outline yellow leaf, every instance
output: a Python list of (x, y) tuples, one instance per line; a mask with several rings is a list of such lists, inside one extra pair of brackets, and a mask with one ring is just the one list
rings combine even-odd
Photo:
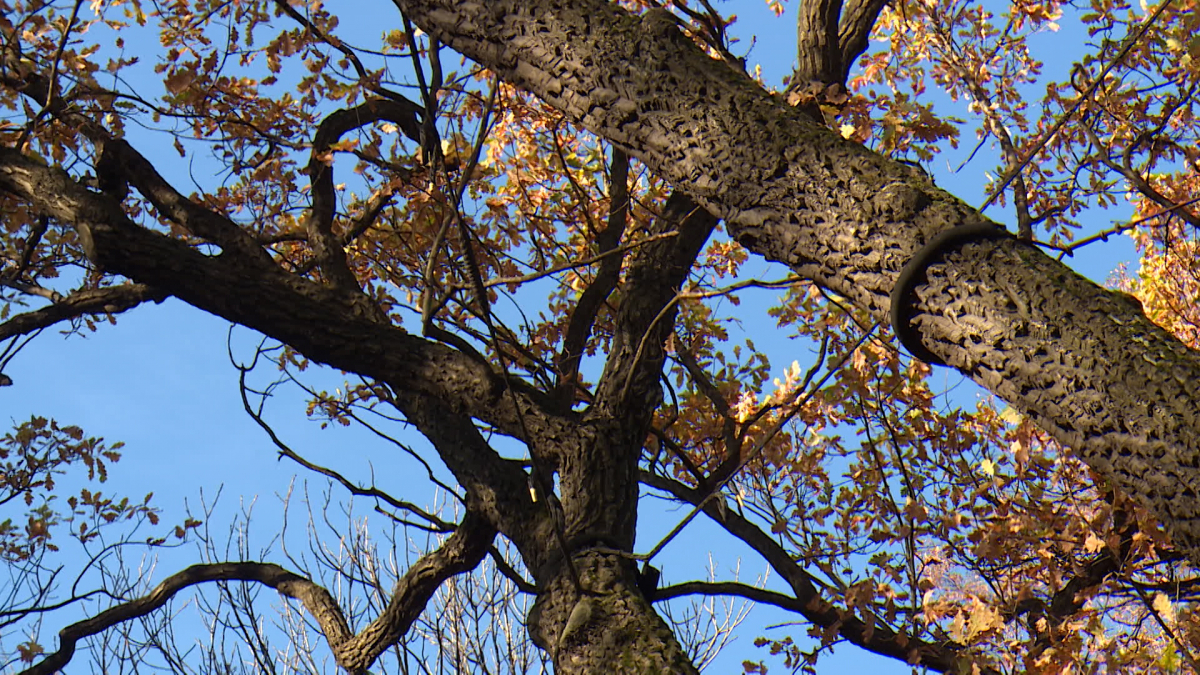
[(971, 609), (966, 631), (969, 638), (973, 638), (991, 630), (1001, 627), (1004, 623), (1003, 618), (999, 612), (993, 608), (982, 603), (978, 603)]
[(1175, 613), (1173, 605), (1168, 596), (1163, 591), (1155, 594), (1152, 604), (1154, 609), (1163, 619), (1166, 623), (1173, 623), (1175, 620)]
[(854, 125), (847, 123), (845, 123), (839, 126), (839, 132), (843, 138), (849, 138), (855, 133), (856, 129)]
[(1010, 407), (1005, 407), (999, 414), (1000, 419), (1012, 425), (1017, 425), (1021, 420), (1021, 413)]

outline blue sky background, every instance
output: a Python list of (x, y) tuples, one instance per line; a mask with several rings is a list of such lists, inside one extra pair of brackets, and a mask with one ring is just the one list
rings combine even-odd
[[(6, 369), (16, 385), (0, 390), (0, 415), (17, 423), (36, 413), (81, 426), (88, 434), (126, 442), (123, 460), (115, 466), (105, 489), (136, 498), (153, 491), (167, 523), (182, 521), (185, 500), (196, 505), (202, 492), (208, 500), (221, 490), (221, 506), (210, 520), (217, 531), (246, 503), (255, 499), (254, 527), (264, 543), (280, 530), (282, 515), (279, 498), (296, 479), (298, 466), (278, 459), (270, 440), (243, 411), (227, 346), (232, 343), (235, 359), (250, 359), (258, 337), (244, 327), (231, 330), (228, 323), (172, 299), (122, 315), (116, 326), (103, 326), (97, 333), (63, 338), (50, 330), (31, 343)], [(419, 466), (364, 430), (333, 428), (323, 431), (304, 415), (304, 397), (294, 388), (282, 390), (268, 408), (268, 419), (291, 446), (311, 461), (332, 466), (365, 483), (373, 473), (377, 486), (416, 504), (432, 504), (436, 497)], [(659, 556), (665, 584), (703, 577), (710, 556), (723, 574), (740, 565), (742, 580), (752, 582), (767, 569), (762, 561), (700, 517)], [(743, 54), (755, 37), (748, 63), (763, 65), (767, 83), (776, 83), (792, 68), (795, 50), (794, 0), (787, 16), (776, 19), (761, 0), (718, 4), (720, 11), (735, 11), (741, 16), (732, 31), (743, 38), (733, 51)], [(735, 641), (707, 673), (738, 673), (742, 659), (766, 660), (774, 672), (783, 671), (782, 664), (751, 644), (755, 636), (804, 635), (804, 625), (771, 630), (765, 627), (795, 618), (769, 608), (757, 608), (749, 616)], [(964, 171), (949, 173), (974, 146), (974, 138), (964, 133), (963, 149), (938, 157), (929, 168), (940, 186), (974, 204), (983, 202), (984, 172), (995, 168), (995, 154), (986, 147)], [(746, 295), (743, 326), (770, 355), (778, 374), (794, 359), (807, 360), (762, 311), (770, 299)], [(820, 673), (856, 673), (868, 668), (879, 675), (910, 672), (905, 665), (843, 645), (820, 661)], [(1127, 237), (1090, 247), (1070, 263), (1095, 281), (1104, 282), (1116, 266), (1135, 257)], [(380, 31), (401, 27), (391, 3), (378, 3), (380, 8), (343, 17), (342, 33), (367, 46)], [(183, 164), (165, 142), (141, 141), (133, 129), (129, 137), (186, 193), (190, 188), (188, 173), (204, 166)], [(687, 511), (645, 508), (638, 550), (646, 550)], [(1073, 45), (1071, 53), (1047, 65), (1047, 77), (1064, 68), (1082, 47), (1082, 36), (1065, 20), (1063, 31), (1044, 39), (1061, 55), (1065, 45)], [(164, 552), (155, 577), (160, 578), (196, 561), (193, 548)], [(344, 376), (326, 371), (305, 380), (331, 388), (341, 386)], [(1101, 230), (1129, 211), (1095, 213), (1090, 224)], [(783, 268), (755, 261), (751, 267), (768, 279), (783, 276)], [(64, 613), (46, 617), (45, 639), (69, 620)], [(934, 387), (944, 389), (959, 381), (951, 371), (940, 369)], [(958, 387), (955, 402), (969, 404), (979, 393), (973, 387)], [(325, 491), (323, 478), (301, 474), (314, 494)], [(967, 117), (964, 105), (947, 103), (943, 111)], [(147, 81), (147, 96), (160, 90), (160, 82)], [(988, 211), (993, 218), (1011, 221), (996, 207)], [(367, 513), (370, 507), (359, 501), (358, 512)], [(69, 671), (86, 669), (80, 660)]]

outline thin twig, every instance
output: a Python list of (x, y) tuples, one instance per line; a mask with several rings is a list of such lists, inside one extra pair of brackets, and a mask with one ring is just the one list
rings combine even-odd
[(862, 335), (854, 346), (848, 350), (836, 363), (832, 364), (817, 382), (793, 403), (789, 412), (781, 417), (768, 431), (764, 437), (750, 450), (733, 471), (709, 488), (706, 493), (684, 518), (646, 554), (634, 557), (647, 561), (653, 559), (678, 533), (698, 515), (705, 505), (751, 461), (756, 458), (783, 428), (825, 384), (873, 334), (876, 327)]
[(1084, 103), (1091, 97), (1104, 81), (1108, 73), (1119, 64), (1148, 31), (1162, 13), (1172, 4), (1173, 0), (1166, 0), (1131, 38), (1126, 38), (1126, 43), (1107, 65), (1102, 69), (1097, 78), (1064, 114), (1058, 120), (1050, 130), (1018, 164), (1010, 169), (1001, 183), (977, 210), (982, 213), (994, 202), (1029, 163), (1054, 137)]

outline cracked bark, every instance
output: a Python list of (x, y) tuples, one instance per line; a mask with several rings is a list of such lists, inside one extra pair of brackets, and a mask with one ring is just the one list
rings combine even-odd
[[(845, 297), (885, 322), (888, 294), (904, 262), (939, 231), (985, 218), (912, 169), (843, 139), (772, 96), (746, 76), (708, 58), (658, 11), (638, 18), (603, 0), (498, 0), (485, 6), (460, 0), (394, 0), (412, 21), (443, 42), (553, 105), (581, 126), (620, 145), (727, 222), (730, 232), (746, 247)], [(928, 270), (925, 284), (917, 288), (915, 323), (931, 352), (1013, 405), (1157, 515), (1194, 562), (1200, 562), (1200, 419), (1194, 402), (1200, 399), (1200, 357), (1149, 321), (1139, 309), (1036, 250), (1014, 241), (968, 245)]]
[[(129, 183), (165, 218), (223, 249), (214, 257), (129, 221), (114, 198), (88, 191), (60, 170), (38, 164), (9, 149), (0, 149), (0, 187), (76, 228), (95, 264), (292, 345), (310, 359), (394, 385), (397, 407), (431, 439), (467, 492), (470, 509), (516, 542), (541, 592), (530, 618), (530, 634), (555, 656), (556, 672), (694, 672), (670, 631), (636, 589), (632, 561), (596, 546), (632, 551), (636, 508), (636, 462), (658, 397), (664, 340), (673, 326), (675, 294), (719, 215), (744, 245), (841, 294), (881, 319), (887, 316), (889, 291), (903, 263), (938, 231), (983, 218), (908, 167), (890, 162), (836, 136), (769, 95), (743, 74), (702, 54), (661, 11), (636, 18), (600, 0), (494, 0), (486, 5), (461, 0), (395, 0), (423, 29), (561, 109), (581, 125), (618, 143), (679, 187), (656, 231), (679, 230), (680, 236), (641, 247), (632, 259), (616, 321), (617, 335), (593, 404), (584, 414), (565, 412), (552, 398), (463, 353), (399, 330), (354, 288), (340, 290), (283, 272), (248, 232), (177, 193), (136, 150), (87, 119), (70, 119), (102, 150), (117, 153)], [(1028, 247), (1008, 242), (967, 247), (930, 269), (916, 299), (916, 322), (933, 352), (1008, 399), (1157, 512), (1195, 560), (1200, 540), (1195, 494), (1200, 483), (1195, 412), (1200, 362), (1128, 304)], [(558, 548), (548, 515), (526, 498), (524, 470), (494, 453), (471, 423), (472, 417), (526, 442), (532, 451), (557, 458), (567, 551)], [(957, 663), (951, 647), (912, 645), (821, 604), (810, 581), (795, 573), (788, 579), (816, 622), (879, 653), (915, 658), (925, 666), (947, 670)], [(817, 63), (821, 78), (843, 77), (883, 3), (858, 1), (843, 8), (834, 2), (816, 6), (826, 61)], [(584, 598), (566, 573), (562, 555), (570, 555), (583, 583)], [(36, 95), (37, 75), (25, 72), (19, 86)], [(567, 632), (572, 613), (587, 619)], [(757, 528), (736, 535), (767, 537)]]

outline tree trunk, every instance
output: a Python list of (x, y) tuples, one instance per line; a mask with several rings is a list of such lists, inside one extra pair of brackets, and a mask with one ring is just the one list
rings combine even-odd
[(619, 673), (633, 675), (652, 673), (688, 674), (698, 672), (681, 648), (672, 630), (654, 610), (635, 585), (633, 561), (616, 555), (590, 551), (575, 557), (575, 563), (584, 592), (580, 594), (567, 574), (561, 572), (545, 586), (529, 616), (529, 631), (535, 643), (553, 655), (556, 673), (570, 674)]
[[(394, 0), (425, 31), (560, 109), (580, 125), (620, 145), (728, 223), (729, 230), (744, 246), (846, 297), (884, 323), (888, 321), (889, 295), (905, 262), (939, 231), (987, 219), (913, 170), (842, 138), (796, 111), (723, 62), (713, 61), (680, 32), (668, 13), (654, 10), (639, 18), (604, 0), (498, 0), (484, 4), (457, 0)], [(1088, 281), (1041, 252), (1014, 240), (967, 245), (927, 271), (927, 283), (916, 290), (914, 323), (931, 352), (1027, 414), (1102, 474), (1158, 515), (1178, 545), (1200, 564), (1200, 424), (1195, 403), (1200, 399), (1200, 357), (1150, 322), (1135, 304)]]

